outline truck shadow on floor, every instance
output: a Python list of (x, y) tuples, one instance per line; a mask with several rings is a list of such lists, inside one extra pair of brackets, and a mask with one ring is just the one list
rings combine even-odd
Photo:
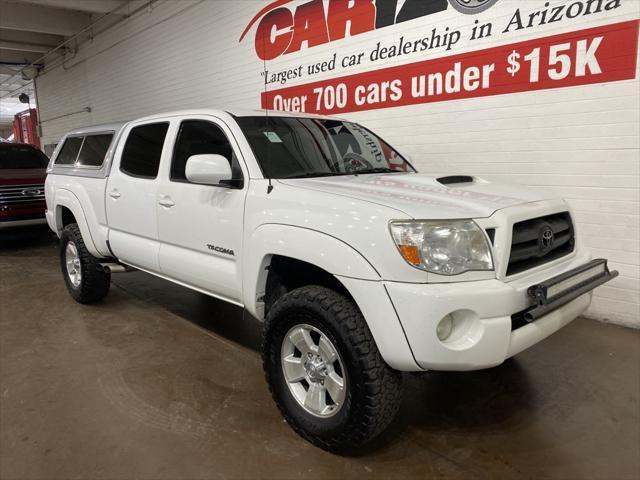
[(122, 289), (141, 300), (152, 303), (204, 329), (242, 346), (260, 352), (261, 334), (262, 324), (241, 308), (226, 302), (177, 285), (172, 284), (164, 280), (142, 272), (133, 272), (125, 274), (116, 274), (112, 276), (112, 285)]
[(33, 247), (49, 246), (54, 247), (57, 242), (56, 237), (46, 224), (43, 226), (15, 229), (0, 230), (0, 255), (5, 254), (11, 254), (20, 253), (21, 250), (28, 250), (31, 255)]
[[(404, 444), (407, 431), (412, 430), (413, 442), (431, 444), (434, 435), (447, 435), (453, 432), (465, 436), (497, 435), (520, 429), (531, 420), (533, 393), (526, 370), (513, 358), (500, 366), (486, 370), (471, 372), (430, 372), (405, 375), (404, 401), (396, 421), (385, 435), (361, 452), (354, 452), (355, 457), (379, 450), (387, 450), (399, 442)], [(161, 279), (139, 272), (115, 276), (113, 281), (115, 285), (143, 301), (152, 303), (212, 333), (246, 348), (259, 352), (261, 339), (261, 323), (238, 307), (205, 295), (169, 283)]]

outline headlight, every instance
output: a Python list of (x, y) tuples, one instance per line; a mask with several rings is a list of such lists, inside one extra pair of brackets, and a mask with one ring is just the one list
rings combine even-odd
[(484, 233), (472, 220), (456, 220), (452, 221), (397, 221), (390, 224), (391, 234), (401, 254), (406, 261), (413, 266), (430, 272), (445, 275), (454, 275), (473, 270), (493, 270), (493, 264), (490, 246)]

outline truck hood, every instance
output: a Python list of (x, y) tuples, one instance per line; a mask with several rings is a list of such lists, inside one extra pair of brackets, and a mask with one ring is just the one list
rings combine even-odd
[(540, 192), (520, 186), (494, 183), (475, 177), (468, 181), (460, 183), (452, 183), (423, 174), (401, 174), (393, 173), (376, 175), (371, 174), (299, 179), (279, 180), (284, 184), (305, 189), (309, 189), (366, 201), (398, 210), (413, 218), (445, 219), (466, 218), (479, 218), (491, 216), (495, 211), (520, 204), (544, 200), (551, 197)]

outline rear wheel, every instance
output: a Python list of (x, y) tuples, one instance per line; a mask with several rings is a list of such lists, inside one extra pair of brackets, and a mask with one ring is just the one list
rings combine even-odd
[(272, 306), (266, 319), (263, 340), (263, 361), (265, 372), (273, 397), (286, 420), (298, 434), (321, 448), (335, 452), (351, 450), (369, 442), (382, 433), (395, 417), (401, 399), (401, 374), (387, 366), (381, 356), (365, 321), (354, 302), (335, 291), (320, 286), (306, 286), (287, 293)]
[(66, 226), (62, 232), (60, 244), (60, 263), (66, 287), (73, 298), (80, 303), (89, 303), (99, 301), (107, 295), (110, 285), (110, 273), (99, 268), (99, 261), (88, 252), (81, 235), (78, 225), (74, 223)]

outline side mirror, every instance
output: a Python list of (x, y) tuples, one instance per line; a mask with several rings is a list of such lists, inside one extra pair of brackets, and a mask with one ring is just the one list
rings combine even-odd
[(228, 161), (224, 156), (216, 154), (192, 155), (187, 161), (186, 168), (186, 179), (193, 183), (211, 185), (217, 185), (224, 181), (228, 181), (232, 179), (232, 171)]

